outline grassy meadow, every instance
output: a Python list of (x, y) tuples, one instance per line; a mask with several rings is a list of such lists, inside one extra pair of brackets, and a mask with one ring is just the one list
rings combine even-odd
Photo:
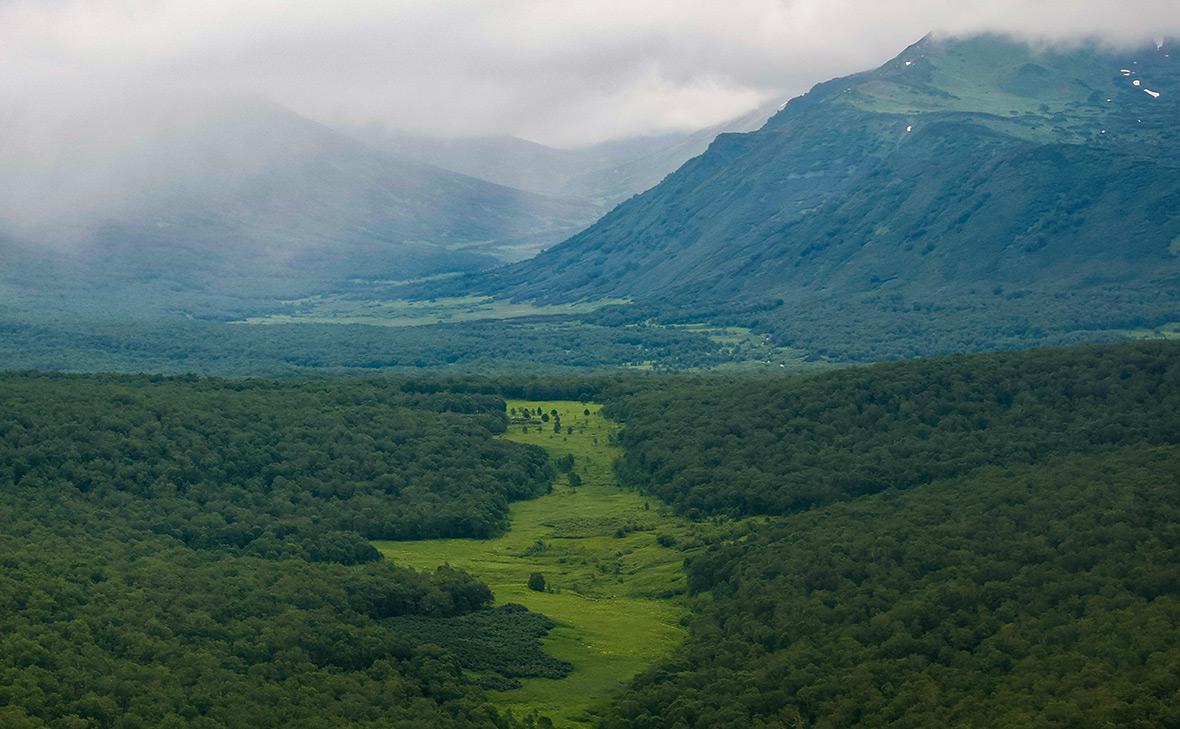
[[(588, 727), (598, 705), (621, 689), (634, 675), (670, 651), (685, 635), (680, 623), (687, 611), (679, 598), (685, 588), (682, 551), (659, 544), (684, 543), (691, 538), (692, 525), (671, 515), (661, 503), (619, 487), (611, 464), (620, 452), (611, 442), (617, 425), (599, 415), (599, 405), (574, 402), (536, 402), (513, 400), (508, 410), (557, 411), (562, 425), (561, 434), (535, 414), (528, 425), (515, 416), (506, 438), (545, 447), (555, 459), (572, 454), (580, 486), (572, 486), (570, 474), (560, 474), (551, 494), (512, 505), (510, 530), (500, 538), (485, 540), (459, 539), (376, 543), (385, 556), (398, 564), (431, 570), (444, 562), (469, 571), (492, 587), (498, 604), (517, 603), (549, 616), (559, 624), (543, 642), (547, 652), (572, 664), (575, 670), (565, 679), (525, 679), (521, 688), (498, 694), (500, 704), (520, 715), (535, 711), (551, 717), (559, 727)], [(531, 591), (526, 584), (535, 571), (545, 575), (546, 592)]]
[(438, 324), (488, 320), (500, 320), (539, 316), (565, 316), (588, 313), (604, 306), (627, 303), (627, 299), (604, 299), (566, 304), (536, 305), (531, 303), (496, 300), (486, 296), (470, 296), (441, 298), (429, 300), (358, 300), (346, 297), (327, 295), (286, 302), (297, 308), (298, 312), (245, 318), (244, 323), (262, 325), (287, 324), (358, 324), (393, 327), (425, 326)]

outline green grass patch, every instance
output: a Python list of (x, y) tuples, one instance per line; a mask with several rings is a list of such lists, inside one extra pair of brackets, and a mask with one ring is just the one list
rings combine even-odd
[(1180, 339), (1180, 322), (1170, 322), (1155, 328), (1121, 329), (1111, 330), (1113, 333), (1133, 339), (1164, 339), (1171, 340)]
[(776, 372), (810, 370), (832, 366), (825, 361), (809, 360), (805, 351), (799, 349), (775, 346), (768, 335), (755, 333), (751, 328), (736, 326), (719, 326), (703, 323), (666, 325), (667, 328), (702, 334), (722, 346), (723, 353), (733, 356), (731, 361), (712, 368), (722, 371), (751, 372)]
[(564, 316), (588, 313), (604, 306), (628, 303), (626, 299), (609, 299), (554, 305), (536, 305), (526, 302), (514, 302), (483, 296), (472, 296), (419, 300), (373, 300), (363, 301), (337, 296), (322, 296), (287, 302), (297, 308), (296, 313), (246, 318), (243, 323), (261, 325), (288, 324), (359, 324), (394, 327), (420, 326), (483, 320), (498, 320), (537, 316)]
[[(558, 410), (563, 432), (555, 434), (552, 420), (543, 423), (535, 413), (529, 423), (516, 416), (505, 438), (546, 448), (555, 459), (572, 453), (579, 486), (573, 487), (570, 476), (561, 474), (551, 494), (512, 505), (510, 530), (502, 537), (489, 540), (447, 540), (376, 543), (385, 556), (399, 564), (430, 570), (445, 562), (476, 574), (494, 590), (497, 604), (518, 603), (552, 618), (558, 624), (542, 642), (549, 655), (573, 665), (573, 671), (563, 679), (525, 678), (520, 688), (495, 694), (501, 706), (522, 715), (534, 711), (552, 718), (559, 727), (589, 727), (603, 702), (619, 692), (634, 675), (671, 651), (683, 638), (684, 552), (659, 544), (673, 539), (681, 545), (694, 541), (694, 525), (672, 515), (664, 504), (618, 487), (612, 465), (621, 450), (611, 442), (618, 425), (600, 416), (598, 405), (573, 402), (534, 402), (513, 400), (508, 402), (509, 409)], [(529, 590), (528, 577), (536, 571), (546, 576), (547, 592)]]

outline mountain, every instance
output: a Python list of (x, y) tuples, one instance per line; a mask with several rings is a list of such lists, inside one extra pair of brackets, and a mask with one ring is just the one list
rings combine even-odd
[(683, 136), (648, 138), (649, 144), (638, 155), (601, 168), (589, 171), (572, 178), (564, 189), (564, 194), (571, 197), (599, 202), (608, 208), (630, 197), (654, 187), (665, 177), (689, 160), (703, 153), (718, 136), (725, 133), (741, 133), (755, 130), (762, 126), (781, 105), (776, 102), (755, 109), (743, 115), (714, 126), (704, 128)]
[(634, 305), (608, 313), (619, 321), (713, 321), (757, 327), (782, 345), (837, 359), (864, 359), (1119, 337), (1180, 320), (1180, 74), (1169, 42), (1124, 52), (1085, 45), (1067, 50), (1037, 49), (1005, 38), (985, 36), (965, 39), (924, 38), (878, 69), (821, 84), (791, 102), (755, 133), (723, 135), (652, 190), (621, 205), (590, 228), (527, 262), (455, 284), (501, 296), (550, 302), (629, 296)]
[(670, 133), (624, 138), (579, 148), (556, 148), (509, 136), (441, 138), (392, 132), (374, 126), (353, 130), (352, 134), (367, 144), (406, 158), (503, 185), (540, 194), (578, 200), (603, 213), (621, 201), (650, 188), (689, 159), (702, 153), (720, 133), (750, 131), (762, 125), (778, 107), (777, 103), (772, 106), (761, 107), (734, 119), (689, 133)]
[(8, 122), (0, 160), (0, 254), (6, 259), (7, 280), (72, 282), (81, 288), (113, 287), (152, 282), (176, 291), (199, 290), (248, 295), (313, 293), (355, 277), (397, 279), (484, 267), (566, 237), (592, 220), (595, 211), (586, 205), (505, 187), (379, 151), (285, 109), (264, 102), (216, 100), (81, 115), (47, 124), (34, 120)]
[(560, 149), (512, 136), (438, 137), (392, 131), (375, 125), (348, 131), (355, 137), (369, 145), (398, 156), (495, 183), (539, 194), (560, 194), (572, 178), (583, 173), (589, 168), (614, 164), (615, 160), (608, 156), (595, 154), (591, 151)]

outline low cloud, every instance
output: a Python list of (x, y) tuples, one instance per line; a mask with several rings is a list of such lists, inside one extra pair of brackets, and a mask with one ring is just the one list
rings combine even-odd
[(376, 122), (407, 131), (454, 135), (511, 134), (553, 144), (575, 145), (628, 135), (705, 126), (732, 117), (767, 101), (796, 94), (818, 81), (879, 64), (930, 30), (953, 35), (995, 30), (1046, 43), (1067, 43), (1095, 37), (1114, 45), (1180, 35), (1180, 12), (1174, 0), (910, 0), (598, 0), (404, 1), (250, 0), (0, 0), (0, 118), (33, 111), (97, 105), (129, 96), (230, 94), (266, 97), (324, 122), (358, 124)]

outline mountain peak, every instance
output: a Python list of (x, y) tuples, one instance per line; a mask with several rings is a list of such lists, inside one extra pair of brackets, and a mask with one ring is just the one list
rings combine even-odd
[(896, 326), (929, 333), (925, 343), (898, 353), (922, 354), (1023, 341), (1062, 341), (1124, 321), (1180, 315), (1180, 258), (1169, 252), (1180, 237), (1180, 148), (1175, 121), (1180, 88), (1177, 66), (1154, 46), (1129, 52), (1084, 45), (1066, 49), (1038, 48), (999, 35), (964, 38), (925, 37), (877, 69), (821, 83), (789, 103), (758, 132), (720, 135), (705, 154), (689, 162), (654, 189), (622, 205), (589, 229), (531, 261), (484, 279), (489, 292), (546, 301), (627, 296), (648, 313), (680, 321), (707, 319), (762, 327), (793, 346), (834, 340), (830, 350), (849, 357)]

